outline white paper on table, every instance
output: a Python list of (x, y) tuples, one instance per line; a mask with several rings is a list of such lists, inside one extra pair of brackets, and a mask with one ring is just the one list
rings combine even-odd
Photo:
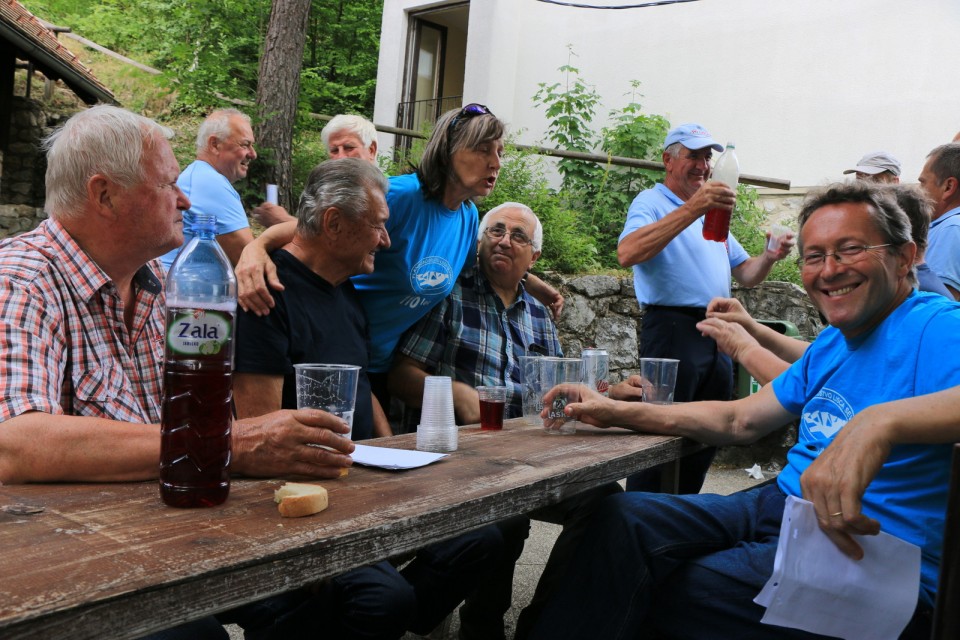
[(354, 462), (367, 466), (373, 466), (393, 470), (411, 469), (427, 465), (447, 456), (449, 454), (379, 447), (356, 444), (355, 450), (351, 455)]
[(868, 638), (875, 640), (896, 640), (909, 622), (916, 607), (920, 578), (920, 548), (884, 532), (874, 536), (854, 536), (865, 552), (863, 559), (856, 561), (843, 554), (818, 526), (812, 503), (789, 495), (786, 502), (773, 574), (754, 601), (768, 608), (761, 622), (849, 640)]

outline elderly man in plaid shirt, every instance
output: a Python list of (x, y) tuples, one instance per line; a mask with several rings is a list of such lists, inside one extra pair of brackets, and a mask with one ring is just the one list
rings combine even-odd
[[(47, 139), (46, 207), (49, 217), (37, 229), (0, 243), (0, 434), (0, 483), (147, 480), (159, 473), (164, 316), (162, 267), (156, 258), (183, 242), (182, 213), (191, 203), (175, 183), (180, 169), (167, 140), (173, 133), (149, 119), (106, 104), (77, 114)], [(351, 463), (352, 442), (340, 436), (348, 431), (346, 423), (325, 411), (278, 412), (234, 423), (232, 472), (250, 476), (302, 475), (334, 478)], [(166, 632), (165, 638), (227, 638), (222, 626), (212, 617)], [(333, 447), (327, 450), (307, 443)]]
[(390, 375), (390, 389), (409, 407), (419, 408), (422, 399), (424, 380), (428, 375), (443, 375), (452, 377), (456, 418), (460, 424), (478, 423), (480, 419), (477, 385), (507, 385), (511, 392), (504, 417), (519, 417), (522, 413), (518, 356), (532, 354), (560, 356), (562, 351), (550, 312), (523, 288), (522, 280), (541, 253), (542, 225), (531, 209), (525, 205), (508, 201), (488, 212), (480, 222), (478, 237), (478, 265), (462, 274), (450, 295), (410, 329), (400, 340)]
[[(444, 375), (452, 377), (455, 411), (459, 424), (479, 423), (479, 399), (475, 387), (485, 385), (507, 385), (511, 390), (505, 417), (516, 417), (522, 414), (518, 356), (537, 353), (550, 356), (563, 355), (550, 312), (523, 289), (523, 277), (541, 254), (543, 227), (533, 211), (524, 204), (507, 202), (489, 211), (479, 224), (477, 266), (461, 275), (451, 294), (401, 337), (390, 375), (390, 391), (411, 407), (420, 407), (426, 375)], [(503, 615), (511, 605), (513, 570), (529, 531), (529, 517), (522, 516), (499, 523), (509, 549), (501, 563), (460, 609), (462, 640), (504, 638)], [(515, 638), (524, 638), (565, 565), (599, 499), (622, 490), (612, 482), (532, 513), (531, 517), (563, 525), (532, 600), (519, 617)]]

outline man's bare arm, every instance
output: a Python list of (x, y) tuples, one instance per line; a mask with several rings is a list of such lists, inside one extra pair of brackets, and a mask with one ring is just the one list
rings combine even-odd
[[(53, 415), (40, 412), (29, 412), (0, 423), (0, 483), (55, 482), (112, 482), (145, 480), (159, 477), (160, 427), (155, 424), (136, 424), (89, 417)], [(349, 455), (354, 449), (352, 442), (341, 436), (350, 429), (342, 419), (319, 410), (279, 411), (255, 418), (234, 421), (232, 431), (232, 451), (231, 474), (258, 477), (273, 477), (299, 475), (321, 478), (338, 478), (343, 468), (353, 464)], [(333, 450), (318, 448), (318, 444)]]
[(34, 411), (11, 418), (0, 424), (0, 482), (7, 484), (35, 482), (102, 482), (147, 480), (158, 476), (160, 453), (160, 425), (124, 423), (100, 418), (58, 415)]
[(238, 301), (242, 308), (258, 315), (268, 315), (274, 303), (270, 289), (279, 290), (285, 289), (276, 274), (276, 267), (269, 258), (269, 252), (284, 246), (293, 239), (296, 229), (296, 221), (275, 225), (245, 246), (235, 269), (238, 283)]
[(230, 261), (231, 265), (235, 266), (239, 260), (244, 247), (253, 240), (252, 231), (248, 228), (243, 228), (232, 232), (216, 236), (218, 242)]
[(243, 373), (237, 373), (234, 377), (233, 394), (237, 417), (241, 419), (263, 415), (271, 412), (280, 410), (282, 406), (282, 395), (284, 376), (278, 375)]
[[(759, 392), (743, 399), (733, 401), (697, 402), (660, 405), (642, 402), (630, 402), (611, 400), (581, 385), (578, 389), (582, 393), (581, 402), (568, 404), (565, 409), (568, 415), (585, 423), (601, 427), (617, 426), (640, 432), (682, 436), (710, 445), (748, 444), (786, 424), (795, 418), (780, 404), (769, 385), (761, 388)], [(544, 406), (548, 405), (557, 390), (551, 390), (544, 399)]]
[(622, 267), (628, 267), (648, 261), (657, 255), (686, 228), (711, 208), (716, 207), (730, 209), (735, 205), (736, 194), (721, 182), (711, 181), (706, 183), (684, 204), (661, 219), (632, 232), (619, 243), (617, 251), (618, 261)]

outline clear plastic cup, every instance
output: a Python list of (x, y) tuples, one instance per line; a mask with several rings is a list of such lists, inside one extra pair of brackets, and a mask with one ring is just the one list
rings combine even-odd
[(772, 225), (770, 229), (770, 235), (767, 241), (766, 250), (775, 252), (779, 250), (781, 246), (783, 238), (793, 231), (788, 227), (778, 223)]
[(520, 370), (523, 416), (529, 425), (542, 426), (543, 422), (540, 415), (543, 408), (540, 369), (540, 361), (542, 356), (519, 356), (518, 361)]
[(641, 358), (641, 370), (643, 401), (654, 404), (672, 404), (675, 389), (679, 360), (659, 358)]
[(580, 401), (580, 386), (583, 380), (583, 361), (578, 358), (565, 358), (543, 357), (540, 363), (542, 390), (545, 396), (548, 392), (553, 392), (553, 396), (549, 404), (545, 401), (544, 406), (547, 411), (547, 417), (543, 422), (544, 429), (551, 434), (559, 434), (568, 435), (576, 432), (576, 422), (570, 417), (565, 414), (564, 410), (567, 404)]
[(361, 367), (353, 365), (312, 363), (294, 365), (298, 409), (311, 408), (320, 409), (344, 419), (351, 428), (351, 432), (344, 437), (351, 438), (358, 380)]
[(458, 430), (455, 420), (452, 391), (452, 382), (449, 376), (428, 376), (425, 380), (420, 422), (417, 433), (417, 449), (426, 451), (439, 452), (447, 452), (456, 450), (458, 445)]

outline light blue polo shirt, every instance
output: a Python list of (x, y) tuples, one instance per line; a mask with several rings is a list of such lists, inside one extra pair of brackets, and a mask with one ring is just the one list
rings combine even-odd
[[(633, 266), (635, 293), (641, 306), (650, 305), (706, 307), (711, 299), (718, 296), (729, 296), (731, 288), (731, 271), (750, 257), (731, 234), (724, 243), (705, 240), (702, 235), (703, 216), (686, 228), (657, 255), (646, 262)], [(641, 192), (634, 200), (630, 207), (624, 229), (617, 242), (622, 242), (628, 235), (644, 226), (658, 221), (685, 203), (660, 182), (652, 188)]]
[(926, 262), (945, 284), (960, 291), (960, 206), (945, 213), (931, 222), (928, 237), (928, 245), (925, 257)]

